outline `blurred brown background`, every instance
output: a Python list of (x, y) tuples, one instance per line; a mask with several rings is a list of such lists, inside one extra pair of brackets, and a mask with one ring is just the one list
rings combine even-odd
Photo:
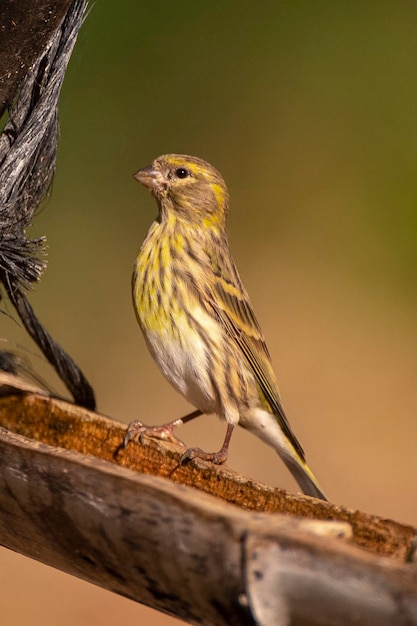
[[(412, 2), (320, 2), (206, 3), (201, 2), (151, 3), (126, 0), (122, 3), (97, 1), (84, 25), (64, 84), (60, 107), (61, 129), (58, 169), (51, 197), (37, 218), (33, 233), (47, 235), (49, 267), (31, 299), (43, 323), (80, 364), (96, 389), (100, 412), (125, 421), (137, 419), (156, 424), (185, 413), (190, 407), (170, 388), (151, 361), (135, 321), (130, 296), (130, 277), (135, 254), (157, 210), (154, 201), (132, 178), (132, 173), (163, 152), (182, 152), (201, 156), (218, 167), (227, 181), (231, 195), (229, 234), (234, 255), (268, 341), (290, 421), (306, 450), (311, 465), (332, 501), (417, 526), (416, 479), (417, 400), (416, 396), (417, 346), (415, 277), (417, 266), (417, 5)], [(122, 621), (165, 626), (179, 622), (2, 549), (0, 556), (1, 613), (3, 626), (88, 625), (107, 626)], [(275, 453), (246, 432), (234, 434), (228, 465), (247, 475), (273, 485), (296, 489), (295, 484)], [(212, 415), (182, 429), (185, 442), (218, 450), (225, 428)], [(3, 315), (1, 336), (34, 350), (25, 334)], [(54, 376), (38, 357), (31, 356), (34, 367), (52, 382)]]

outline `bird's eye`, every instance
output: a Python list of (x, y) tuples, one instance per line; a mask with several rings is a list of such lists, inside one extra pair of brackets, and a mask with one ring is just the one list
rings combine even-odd
[(189, 170), (188, 170), (185, 168), (178, 168), (175, 172), (176, 176), (181, 179), (183, 179), (189, 176), (190, 174)]

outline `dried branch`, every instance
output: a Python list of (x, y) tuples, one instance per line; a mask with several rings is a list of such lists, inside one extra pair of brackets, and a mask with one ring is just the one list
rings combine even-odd
[(181, 451), (172, 444), (147, 439), (142, 446), (134, 443), (115, 454), (124, 436), (125, 426), (59, 400), (51, 399), (12, 375), (3, 374), (0, 401), (0, 424), (7, 430), (0, 430), (0, 540), (1, 544), (111, 590), (195, 624), (217, 625), (244, 624), (367, 624), (417, 624), (417, 572), (413, 562), (416, 532), (413, 528), (256, 483), (229, 470), (197, 460), (185, 466), (178, 466)]
[(5, 109), (13, 100), (23, 79), (28, 71), (35, 62), (51, 37), (61, 23), (72, 0), (18, 0), (2, 0), (0, 7), (0, 46), (1, 50), (0, 61), (0, 116), (3, 115)]
[[(58, 100), (65, 73), (86, 10), (86, 0), (73, 0), (70, 5), (64, 1), (50, 4), (27, 2), (18, 3), (6, 1), (0, 10), (3, 26), (2, 33), (4, 56), (0, 65), (0, 92), (3, 102), (3, 108), (7, 106), (9, 118), (0, 136), (0, 279), (24, 326), (68, 388), (78, 404), (95, 409), (94, 392), (79, 367), (44, 328), (27, 299), (26, 291), (34, 283), (38, 281), (46, 265), (42, 255), (45, 238), (29, 239), (26, 232), (36, 210), (45, 197), (54, 178), (58, 137)], [(17, 61), (26, 68), (23, 76), (21, 67), (16, 69)], [(21, 82), (15, 83), (20, 76)]]

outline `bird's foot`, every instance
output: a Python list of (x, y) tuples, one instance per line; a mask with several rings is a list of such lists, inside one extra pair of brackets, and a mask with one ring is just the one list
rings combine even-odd
[(220, 451), (212, 453), (205, 452), (201, 449), (197, 447), (193, 447), (186, 450), (182, 456), (181, 455), (180, 464), (182, 464), (196, 458), (204, 460), (209, 461), (217, 465), (223, 464), (227, 460), (228, 452), (222, 448)]
[(226, 433), (224, 441), (222, 447), (218, 452), (210, 453), (205, 452), (199, 448), (190, 448), (185, 451), (180, 460), (180, 465), (190, 460), (194, 459), (199, 458), (203, 460), (210, 461), (217, 465), (223, 464), (227, 460), (228, 454), (228, 450), (231, 436), (234, 428), (234, 424), (228, 424)]
[(123, 448), (127, 447), (129, 441), (137, 439), (141, 443), (143, 443), (143, 437), (149, 437), (169, 441), (185, 449), (185, 444), (173, 434), (174, 428), (178, 427), (183, 422), (180, 420), (175, 420), (175, 421), (159, 426), (147, 426), (140, 421), (133, 421), (128, 425), (125, 437), (123, 443)]

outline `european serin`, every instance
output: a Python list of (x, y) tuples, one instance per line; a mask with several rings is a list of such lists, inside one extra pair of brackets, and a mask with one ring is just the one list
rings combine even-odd
[(170, 436), (174, 427), (199, 415), (215, 413), (226, 421), (228, 429), (220, 452), (208, 453), (193, 447), (183, 455), (183, 459), (199, 457), (218, 463), (226, 461), (232, 430), (239, 424), (256, 435), (276, 450), (305, 494), (326, 500), (325, 495), (305, 460), (303, 448), (292, 431), (282, 406), (267, 346), (230, 252), (226, 231), (226, 220), (229, 203), (228, 192), (223, 178), (215, 168), (199, 158), (183, 155), (166, 155), (155, 159), (151, 165), (137, 172), (134, 177), (150, 190), (157, 201), (159, 213), (151, 227), (137, 257), (132, 282), (134, 307), (149, 350), (167, 379), (198, 410), (183, 418), (159, 428), (146, 427), (140, 422), (133, 422), (128, 428), (125, 442), (144, 433), (163, 437)]

